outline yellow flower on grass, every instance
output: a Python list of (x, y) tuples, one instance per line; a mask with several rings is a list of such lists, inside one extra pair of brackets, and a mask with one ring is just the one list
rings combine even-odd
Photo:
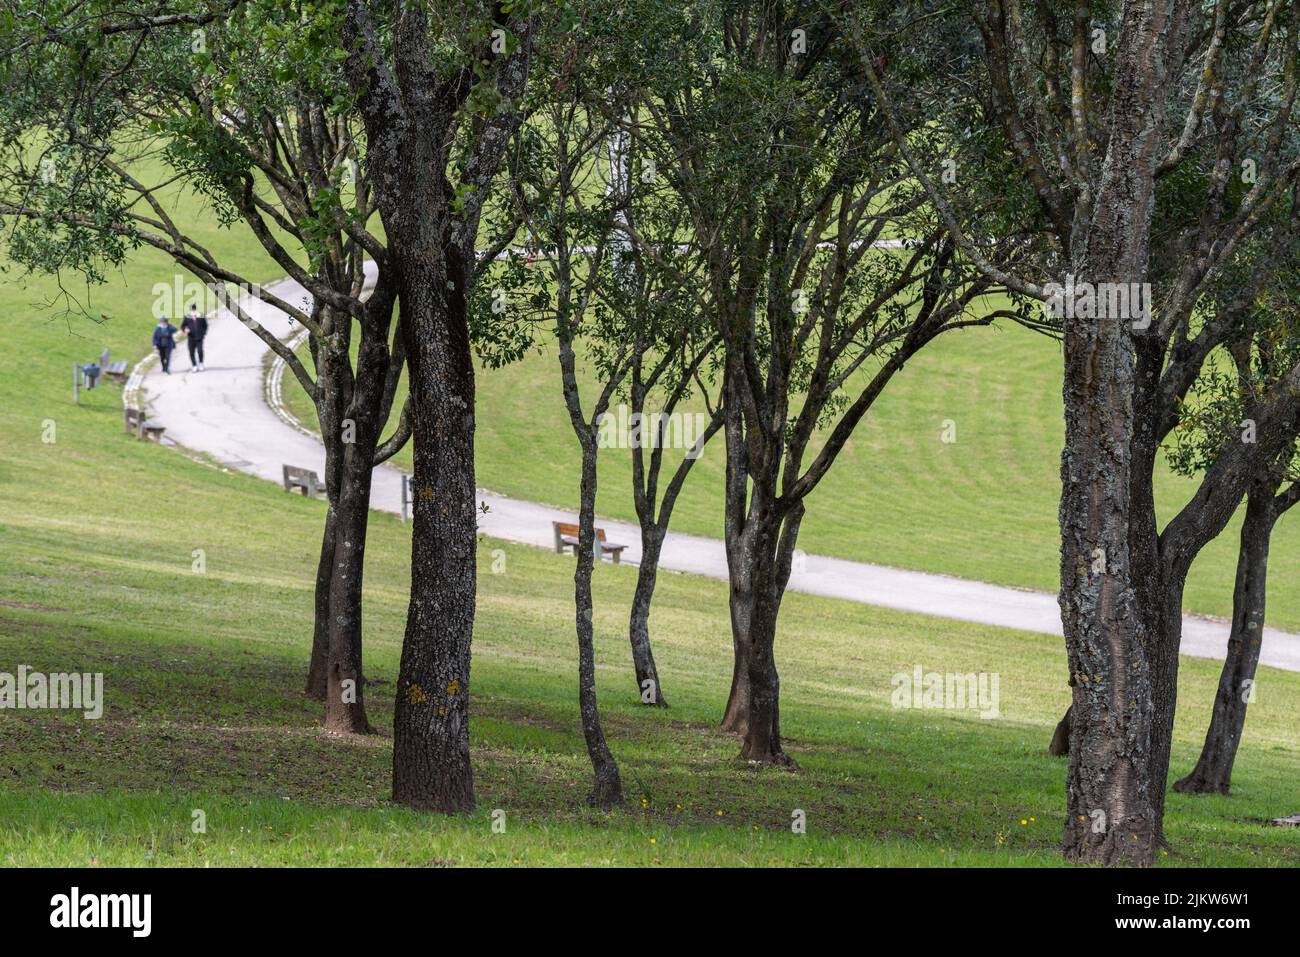
[(657, 844), (657, 839), (655, 838), (651, 838), (650, 837), (649, 842), (652, 846)]
[(1020, 823), (1021, 826), (1026, 826), (1028, 823), (1027, 819), (1021, 819), (1019, 823)]

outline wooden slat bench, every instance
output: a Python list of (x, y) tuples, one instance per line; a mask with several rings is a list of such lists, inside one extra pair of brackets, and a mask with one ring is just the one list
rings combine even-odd
[[(552, 522), (555, 539), (555, 549), (557, 553), (563, 553), (565, 549), (571, 547), (576, 556), (579, 545), (579, 526), (576, 524)], [(620, 564), (621, 552), (628, 546), (606, 542), (606, 531), (600, 527), (595, 529), (597, 542), (602, 556), (606, 553), (610, 555), (614, 564)]]
[(165, 426), (155, 420), (148, 419), (141, 410), (127, 406), (124, 410), (124, 426), (127, 433), (135, 434), (139, 438), (147, 438), (151, 440), (161, 442), (162, 436), (165, 431)]
[(283, 469), (283, 485), (286, 492), (290, 492), (296, 489), (300, 490), (302, 495), (313, 498), (323, 487), (317, 474), (313, 470), (284, 464)]
[(126, 360), (111, 361), (110, 350), (106, 346), (100, 357), (99, 364), (102, 375), (108, 376), (119, 382), (124, 382), (128, 374)]

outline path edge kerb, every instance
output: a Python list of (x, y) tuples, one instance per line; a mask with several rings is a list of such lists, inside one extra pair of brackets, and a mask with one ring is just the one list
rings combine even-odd
[[(283, 357), (268, 350), (268, 353), (272, 358), (264, 377), (264, 398), (268, 406), (285, 424), (314, 439), (320, 439), (319, 433), (303, 424), (292, 412), (283, 401), (282, 388), (284, 372), (287, 364)], [(295, 352), (307, 339), (310, 334), (309, 330), (303, 329), (285, 342), (287, 349)]]

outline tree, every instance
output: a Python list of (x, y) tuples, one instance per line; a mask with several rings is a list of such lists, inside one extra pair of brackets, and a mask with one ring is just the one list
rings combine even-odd
[[(628, 129), (633, 91), (628, 88), (625, 63), (636, 52), (627, 12), (615, 5), (589, 4), (543, 61), (544, 80), (535, 85), (528, 112), (535, 118), (523, 128), (510, 160), (511, 193), (528, 227), (530, 265), (544, 265), (542, 270), (512, 269), (511, 289), (525, 289), (549, 324), (570, 307), (553, 302), (557, 289), (580, 300), (587, 298), (603, 320), (574, 326), (570, 338), (587, 344), (584, 352), (602, 383), (613, 388), (590, 417), (597, 427), (596, 448), (627, 449), (632, 459), (632, 492), (642, 538), (636, 588), (629, 616), (629, 635), (637, 692), (643, 705), (668, 705), (650, 641), (649, 618), (662, 549), (674, 506), (689, 473), (722, 422), (721, 411), (708, 401), (718, 338), (712, 330), (697, 251), (684, 230), (686, 212), (639, 153)], [(680, 410), (698, 388), (710, 412), (702, 417)], [(585, 240), (560, 237), (565, 224), (584, 230)], [(673, 466), (664, 450), (679, 445), (685, 452)], [(586, 298), (575, 289), (579, 277), (590, 284)], [(626, 400), (617, 413), (608, 410), (615, 397)], [(596, 271), (585, 270), (579, 262), (597, 263)]]
[(475, 394), (469, 299), (476, 276), (514, 234), (508, 230), (480, 254), (476, 242), (485, 204), (511, 138), (523, 118), (518, 106), (527, 84), (538, 17), (530, 3), (492, 4), (472, 0), (434, 5), (418, 0), (396, 7), (360, 0), (347, 0), (343, 24), (344, 69), (366, 131), (366, 161), (396, 274), (410, 383), (409, 416), (414, 439), (414, 512), (410, 603), (400, 665), (394, 723), (393, 801), (416, 808), (450, 812), (470, 810), (474, 802), (469, 746), (470, 657), (476, 596), (476, 511), (474, 471)]
[[(1202, 751), (1193, 770), (1173, 785), (1176, 791), (1194, 794), (1229, 793), (1233, 767), (1250, 702), (1254, 700), (1255, 674), (1262, 648), (1270, 539), (1275, 524), (1300, 498), (1300, 462), (1294, 437), (1271, 463), (1257, 475), (1247, 491), (1246, 508), (1240, 532), (1231, 624), (1226, 654)], [(1261, 297), (1245, 329), (1229, 348), (1233, 360), (1231, 372), (1213, 365), (1204, 370), (1189, 399), (1189, 408), (1176, 432), (1169, 460), (1178, 471), (1188, 474), (1203, 470), (1227, 448), (1253, 437), (1254, 413), (1267, 388), (1295, 364), (1297, 345), (1295, 337), (1296, 302), (1286, 289), (1288, 283), (1294, 286), (1296, 271), (1279, 263), (1272, 282), (1273, 294)]]
[[(531, 304), (530, 322), (551, 324), (556, 337), (562, 396), (581, 453), (578, 536), (574, 586), (581, 726), (594, 773), (590, 804), (605, 809), (623, 803), (621, 777), (601, 726), (595, 679), (592, 573), (600, 554), (595, 529), (599, 424), (628, 369), (629, 330), (621, 321), (621, 312), (607, 308), (602, 301), (621, 278), (613, 275), (609, 256), (614, 210), (627, 202), (605, 183), (602, 197), (594, 160), (611, 132), (589, 104), (577, 99), (543, 96), (534, 122), (522, 131), (511, 171), (531, 253), (523, 264), (517, 254), (511, 257), (512, 287)], [(583, 42), (569, 34), (560, 47), (543, 51), (544, 67), (561, 86), (570, 87), (575, 77), (563, 51)], [(584, 409), (574, 342), (584, 343), (597, 373), (597, 394)], [(497, 294), (503, 303), (508, 290), (501, 288)]]
[[(699, 246), (689, 239), (689, 213), (649, 166), (639, 175), (636, 142), (626, 128), (618, 128), (610, 138), (611, 179), (626, 186), (627, 202), (616, 213), (613, 236), (615, 263), (622, 277), (612, 297), (631, 315), (633, 333), (627, 378), (628, 420), (632, 433), (632, 493), (641, 536), (641, 555), (629, 619), (629, 635), (637, 690), (643, 704), (666, 707), (667, 701), (653, 653), (649, 620), (663, 546), (676, 502), (693, 467), (724, 423), (720, 391), (714, 392), (720, 340), (710, 321), (711, 310)], [(673, 425), (685, 451), (675, 467), (666, 472), (665, 452)], [(681, 410), (697, 390), (706, 408), (701, 426)], [(626, 125), (630, 118), (625, 114), (617, 119)]]
[[(719, 339), (708, 330), (701, 336), (698, 321), (706, 315), (683, 297), (676, 298), (686, 310), (676, 309), (678, 321), (665, 321), (662, 307), (651, 312), (652, 284), (641, 271), (635, 293), (637, 303), (643, 304), (636, 328), (648, 331), (633, 343), (629, 381), (629, 421), (641, 429), (640, 440), (631, 446), (633, 498), (641, 533), (641, 557), (629, 618), (629, 633), (637, 689), (644, 704), (667, 707), (667, 701), (652, 649), (649, 618), (663, 546), (676, 502), (695, 463), (725, 422), (721, 402), (710, 400), (710, 378)], [(691, 397), (694, 386), (707, 404), (707, 421), (694, 441), (663, 484), (667, 432), (683, 403)], [(662, 403), (652, 409), (652, 396), (662, 396)], [(651, 452), (646, 456), (647, 434)]]
[[(0, 77), (5, 154), (0, 211), (16, 218), (9, 247), (16, 260), (50, 272), (72, 267), (98, 282), (101, 263), (117, 263), (127, 250), (143, 244), (160, 249), (210, 288), (213, 295), (283, 359), (316, 405), (326, 452), (325, 484), (329, 504), (317, 575), (314, 636), (306, 691), (326, 704), (325, 728), (343, 732), (368, 732), (362, 674), (362, 588), (371, 467), (400, 449), (408, 433), (401, 427), (381, 445), (379, 431), (388, 416), (402, 368), (401, 344), (387, 342), (397, 288), (383, 243), (370, 232), (370, 184), (358, 164), (361, 152), (332, 49), (337, 42), (337, 22), (328, 6), (305, 13), (272, 3), (145, 17), (129, 4), (108, 1), (57, 11), (44, 5), (20, 11)], [(257, 285), (211, 254), (169, 210), (169, 191), (183, 186), (200, 194), (221, 223), (243, 225), (254, 240), (312, 299), (302, 306)], [(248, 316), (234, 287), (276, 306), (300, 322), (309, 334), (316, 372), (314, 380), (293, 352)], [(366, 256), (375, 262), (373, 289), (364, 296)], [(355, 329), (361, 337), (356, 366), (349, 355)]]
[[(648, 49), (635, 62), (649, 64), (631, 132), (688, 211), (691, 240), (701, 252), (713, 321), (722, 348), (726, 449), (725, 540), (728, 560), (734, 657), (733, 678), (722, 726), (742, 736), (741, 758), (760, 764), (794, 766), (782, 747), (774, 647), (779, 609), (787, 585), (806, 499), (828, 471), (855, 428), (904, 364), (941, 333), (1007, 318), (1027, 321), (1020, 310), (981, 301), (1003, 290), (962, 260), (926, 211), (920, 191), (906, 182), (898, 152), (849, 39), (819, 4), (739, 4), (685, 11), (646, 8), (636, 14)], [(873, 32), (887, 34), (890, 11), (873, 6)], [(1002, 252), (1012, 262), (1022, 253), (1014, 241)]]
[[(590, 803), (606, 808), (622, 801), (618, 770), (601, 729), (595, 686), (591, 577), (599, 552), (594, 532), (599, 450), (628, 445), (633, 455), (634, 496), (642, 523), (642, 552), (631, 616), (631, 643), (641, 701), (650, 704), (665, 704), (649, 643), (647, 621), (662, 540), (673, 503), (692, 461), (717, 426), (697, 438), (660, 504), (656, 491), (667, 427), (664, 417), (646, 411), (647, 398), (663, 378), (682, 377), (670, 390), (668, 414), (685, 393), (716, 338), (697, 351), (695, 343), (703, 323), (680, 271), (659, 266), (678, 257), (679, 216), (660, 208), (652, 192), (633, 187), (626, 135), (620, 129), (626, 97), (614, 88), (618, 76), (601, 76), (602, 66), (618, 67), (619, 23), (594, 14), (573, 25), (556, 44), (540, 50), (538, 70), (549, 79), (530, 96), (530, 121), (520, 130), (510, 163), (511, 190), (528, 238), (528, 254), (512, 253), (493, 297), (502, 312), (507, 295), (527, 301), (527, 328), (552, 327), (556, 338), (563, 398), (580, 450), (579, 529), (575, 578), (575, 620), (579, 651), (580, 711), (595, 780)], [(633, 406), (630, 435), (615, 434), (630, 421), (610, 414), (611, 400), (629, 392)], [(635, 219), (640, 239), (655, 238), (656, 262), (646, 262), (627, 236)], [(578, 368), (582, 360), (595, 382), (585, 406)], [(647, 443), (652, 449), (648, 471), (643, 450)]]
[[(1071, 22), (1063, 22), (1049, 4), (963, 4), (978, 34), (978, 55), (956, 57), (967, 97), (954, 97), (951, 77), (924, 98), (932, 127), (963, 132), (974, 112), (986, 129), (1000, 134), (1035, 207), (1019, 229), (1050, 240), (1032, 271), (1013, 276), (987, 260), (959, 202), (950, 202), (934, 178), (935, 158), (907, 141), (906, 123), (894, 123), (896, 140), (960, 248), (986, 275), (1064, 311), (1066, 435), (1062, 461), (1060, 600), (1072, 681), (1065, 855), (1074, 860), (1149, 864), (1161, 842), (1164, 795), (1175, 707), (1182, 586), (1192, 559), (1225, 525), (1262, 460), (1257, 446), (1238, 447), (1207, 474), (1201, 490), (1162, 531), (1157, 523), (1152, 477), (1161, 440), (1177, 425), (1180, 401), (1211, 352), (1230, 334), (1241, 307), (1226, 308), (1204, 323), (1198, 310), (1208, 290), (1250, 237), (1276, 228), (1276, 206), (1300, 171), (1291, 121), (1297, 86), (1295, 4), (1235, 7), (1224, 1), (1210, 7), (1183, 1), (1157, 8), (1126, 2), (1098, 22), (1088, 5), (1077, 5)], [(1284, 433), (1290, 412), (1278, 389), (1263, 404), (1262, 432)], [(1262, 276), (1243, 276), (1236, 300), (1249, 304)], [(1092, 301), (1076, 311), (1075, 289), (1086, 289)], [(1259, 79), (1275, 70), (1283, 84), (1264, 88)], [(951, 133), (936, 140), (952, 149), (960, 141)]]

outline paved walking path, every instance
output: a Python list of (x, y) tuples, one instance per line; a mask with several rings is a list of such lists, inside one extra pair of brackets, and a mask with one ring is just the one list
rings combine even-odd
[[(222, 313), (211, 321), (206, 343), (207, 361), (204, 372), (190, 372), (183, 342), (174, 355), (172, 375), (163, 375), (156, 362), (144, 372), (141, 383), (151, 416), (166, 425), (168, 438), (192, 450), (208, 454), (223, 465), (280, 483), (283, 464), (312, 468), (323, 475), (324, 451), (318, 439), (294, 426), (268, 405), (264, 342), (232, 316)], [(983, 624), (1060, 635), (1061, 625), (1055, 595), (808, 554), (791, 576), (791, 590)], [(480, 530), (489, 536), (540, 547), (553, 548), (552, 520), (576, 521), (575, 513), (479, 491), (489, 511), (480, 514)], [(726, 559), (721, 540), (670, 532), (662, 549), (661, 568), (726, 580)], [(1182, 653), (1222, 660), (1229, 630), (1225, 623), (1185, 615)], [(1300, 637), (1266, 628), (1261, 661), (1277, 668), (1300, 671)], [(400, 513), (402, 474), (384, 465), (374, 473), (372, 508)], [(280, 339), (292, 339), (302, 328), (258, 299), (245, 299), (244, 310)], [(629, 523), (600, 519), (610, 541), (626, 544), (625, 562), (639, 561), (639, 529)], [(306, 292), (294, 281), (283, 280), (267, 287), (291, 304), (306, 300)], [(291, 373), (284, 372), (284, 389), (299, 388)]]

